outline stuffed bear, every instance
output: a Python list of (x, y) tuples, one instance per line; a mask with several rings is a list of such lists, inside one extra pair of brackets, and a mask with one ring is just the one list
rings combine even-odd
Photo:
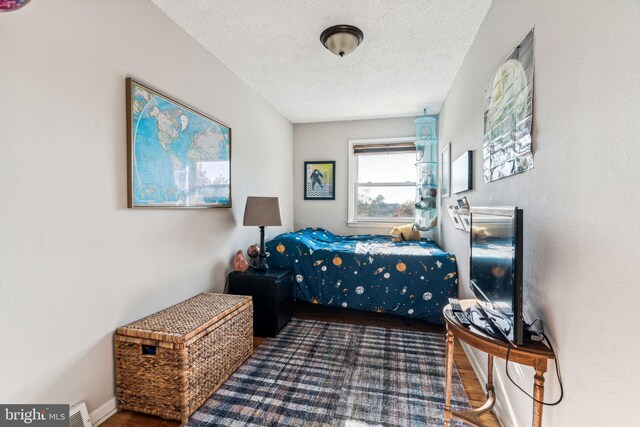
[(391, 230), (390, 234), (392, 237), (392, 242), (408, 241), (413, 240), (420, 240), (421, 236), (419, 231), (415, 229), (415, 224), (407, 224), (401, 226), (395, 227)]

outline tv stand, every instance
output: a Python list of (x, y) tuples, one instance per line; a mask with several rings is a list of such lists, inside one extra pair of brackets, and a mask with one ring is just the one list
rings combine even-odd
[[(445, 397), (444, 426), (449, 427), (452, 418), (456, 418), (474, 426), (484, 427), (478, 416), (492, 409), (495, 402), (495, 393), (493, 383), (493, 356), (505, 359), (509, 349), (509, 361), (535, 368), (533, 395), (537, 401), (542, 402), (544, 395), (544, 374), (547, 369), (548, 360), (554, 358), (553, 352), (541, 342), (535, 342), (525, 337), (523, 345), (509, 348), (509, 344), (501, 339), (495, 338), (477, 327), (464, 327), (453, 314), (448, 304), (443, 311), (447, 329), (446, 340), (446, 382)], [(486, 391), (487, 395), (487, 400), (480, 408), (458, 412), (451, 409), (451, 391), (453, 368), (453, 360), (454, 338), (488, 354), (488, 365)], [(532, 426), (540, 427), (542, 422), (542, 404), (534, 401)], [(475, 304), (477, 300), (464, 300), (460, 302), (463, 310)]]

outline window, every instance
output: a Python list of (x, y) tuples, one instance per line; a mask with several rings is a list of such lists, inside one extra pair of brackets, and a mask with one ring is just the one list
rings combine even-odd
[(415, 198), (415, 178), (416, 174), (415, 163), (415, 137), (410, 137), (397, 138), (361, 140), (349, 140), (349, 212), (348, 225), (372, 227), (379, 226), (387, 226), (393, 223), (413, 222)]

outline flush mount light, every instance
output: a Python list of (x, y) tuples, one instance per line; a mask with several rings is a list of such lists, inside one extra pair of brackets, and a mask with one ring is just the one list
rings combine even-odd
[(351, 53), (355, 50), (362, 41), (364, 36), (362, 31), (356, 27), (349, 25), (335, 25), (324, 30), (320, 36), (320, 39), (323, 45), (334, 54), (342, 57)]

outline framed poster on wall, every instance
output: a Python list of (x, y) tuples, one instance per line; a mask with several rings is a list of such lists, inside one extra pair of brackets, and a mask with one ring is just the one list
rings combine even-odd
[(473, 189), (473, 151), (466, 151), (466, 152), (455, 160), (452, 164), (452, 171), (451, 190), (453, 194), (456, 194)]
[(451, 175), (451, 158), (450, 153), (451, 145), (449, 142), (444, 148), (441, 152), (441, 160), (440, 158), (441, 170), (440, 182), (441, 190), (441, 198), (450, 197), (450, 193), (451, 189), (450, 187)]
[(128, 207), (196, 208), (231, 207), (231, 128), (220, 122), (192, 108), (135, 81), (127, 77), (126, 81), (128, 145)]
[(335, 161), (306, 161), (304, 164), (304, 200), (335, 200)]
[(484, 105), (483, 172), (484, 182), (490, 182), (533, 169), (532, 134), (534, 84), (534, 30), (532, 29), (499, 67), (492, 77), (485, 91)]

